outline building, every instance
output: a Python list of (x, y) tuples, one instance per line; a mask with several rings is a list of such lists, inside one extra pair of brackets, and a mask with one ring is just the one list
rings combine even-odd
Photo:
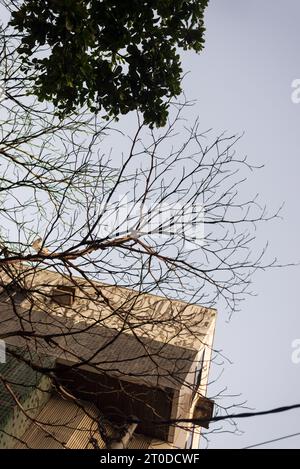
[(7, 346), (7, 361), (0, 365), (1, 384), (0, 447), (67, 448), (119, 447), (138, 448), (198, 448), (201, 428), (179, 420), (199, 418), (203, 427), (207, 425), (212, 413), (213, 403), (205, 398), (216, 319), (216, 310), (115, 286), (107, 285), (81, 278), (64, 276), (51, 271), (37, 270), (23, 265), (15, 268), (13, 276), (2, 273), (0, 298), (1, 330)]

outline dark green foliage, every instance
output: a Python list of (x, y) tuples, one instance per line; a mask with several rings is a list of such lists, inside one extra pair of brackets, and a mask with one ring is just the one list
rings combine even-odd
[(146, 123), (161, 126), (165, 124), (168, 113), (168, 99), (180, 95), (182, 70), (178, 48), (193, 49), (198, 52), (203, 48), (204, 40), (203, 14), (209, 0), (56, 0), (25, 0), (13, 14), (11, 25), (23, 35), (22, 43), (18, 49), (23, 61), (23, 69), (34, 82), (34, 92), (41, 101), (46, 100), (51, 101), (57, 108), (60, 115), (68, 114), (85, 103), (94, 113), (104, 108), (107, 118), (135, 110), (142, 111)]

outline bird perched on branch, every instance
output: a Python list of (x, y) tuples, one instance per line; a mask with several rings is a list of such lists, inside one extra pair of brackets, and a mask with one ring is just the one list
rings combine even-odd
[(47, 248), (43, 247), (43, 243), (42, 238), (41, 239), (40, 237), (35, 240), (34, 241), (31, 246), (37, 253), (45, 255), (49, 255), (50, 253), (50, 252)]

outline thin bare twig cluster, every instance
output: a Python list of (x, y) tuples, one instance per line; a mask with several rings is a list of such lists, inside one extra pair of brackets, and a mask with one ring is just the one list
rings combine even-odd
[[(0, 338), (8, 343), (10, 356), (49, 380), (60, 395), (81, 405), (77, 395), (71, 392), (66, 382), (60, 380), (49, 357), (72, 360), (73, 365), (68, 368), (69, 378), (79, 379), (84, 367), (121, 378), (126, 375), (146, 385), (155, 380), (182, 386), (185, 382), (186, 364), (193, 361), (193, 357), (176, 354), (172, 348), (174, 337), (182, 336), (182, 340), (198, 340), (197, 331), (205, 325), (207, 310), (217, 306), (232, 312), (238, 310), (240, 301), (251, 291), (251, 278), (257, 269), (263, 269), (273, 264), (264, 261), (265, 247), (258, 254), (252, 251), (256, 224), (277, 217), (277, 213), (270, 215), (259, 204), (257, 196), (247, 198), (247, 189), (243, 189), (247, 176), (254, 168), (235, 152), (240, 136), (223, 134), (215, 138), (212, 131), (202, 132), (198, 120), (190, 126), (183, 118), (188, 102), (174, 103), (172, 115), (165, 129), (151, 130), (136, 116), (136, 129), (128, 135), (115, 127), (113, 122), (105, 123), (85, 110), (62, 121), (53, 116), (52, 110), (35, 101), (30, 95), (30, 77), (24, 75), (14, 51), (16, 38), (10, 38), (9, 30), (1, 30), (0, 68), (5, 97), (0, 104), (0, 243), (1, 295)], [(53, 289), (60, 283), (76, 289), (75, 304), (62, 306), (53, 301)], [(26, 385), (0, 375), (3, 388), (23, 413), (28, 414), (14, 390), (15, 385)], [(135, 353), (124, 355), (122, 348), (122, 334), (129, 334), (135, 344)], [(90, 415), (105, 441), (109, 441), (107, 430), (101, 419), (85, 409)], [(153, 345), (157, 329), (165, 333), (160, 348)], [(202, 218), (195, 210), (187, 222), (183, 214), (187, 207), (204, 212)], [(136, 360), (146, 362), (142, 369), (131, 366)], [(39, 426), (46, 427), (34, 417), (25, 415)], [(121, 392), (130, 394), (130, 389), (125, 386)], [(97, 394), (98, 390), (93, 388), (87, 394)], [(134, 398), (143, 401), (143, 394)], [(111, 392), (107, 380), (107, 393)]]

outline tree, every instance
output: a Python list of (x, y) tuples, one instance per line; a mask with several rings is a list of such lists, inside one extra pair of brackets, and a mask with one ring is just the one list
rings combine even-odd
[[(50, 355), (72, 352), (75, 362), (72, 379), (82, 378), (85, 365), (106, 374), (107, 367), (113, 367), (123, 374), (124, 356), (107, 354), (107, 345), (102, 343), (100, 327), (106, 327), (114, 320), (116, 335), (110, 338), (110, 348), (117, 344), (119, 335), (131, 333), (139, 343), (138, 329), (157, 328), (161, 324), (168, 328), (177, 327), (177, 333), (192, 333), (192, 322), (202, 322), (201, 314), (188, 321), (175, 317), (171, 308), (169, 317), (156, 319), (150, 314), (139, 315), (144, 311), (143, 301), (149, 293), (156, 293), (171, 303), (171, 298), (211, 307), (217, 304), (236, 311), (250, 284), (251, 275), (256, 269), (266, 267), (259, 255), (253, 258), (250, 252), (254, 234), (249, 229), (261, 220), (268, 218), (253, 199), (239, 202), (237, 170), (248, 169), (247, 161), (237, 158), (233, 149), (237, 137), (221, 136), (206, 144), (209, 134), (199, 132), (199, 122), (187, 129), (185, 143), (176, 139), (177, 127), (180, 123), (181, 106), (168, 127), (159, 133), (149, 132), (142, 122), (138, 123), (135, 134), (130, 137), (121, 136), (123, 152), (122, 162), (112, 153), (109, 158), (104, 151), (104, 135), (115, 130), (85, 117), (87, 122), (67, 121), (57, 127), (31, 109), (30, 117), (17, 105), (10, 111), (10, 103), (3, 101), (2, 106), (7, 114), (2, 122), (0, 149), (2, 161), (1, 259), (2, 301), (11, 308), (9, 319), (2, 308), (0, 338), (13, 345), (17, 343), (19, 350), (9, 349), (10, 356), (19, 363), (25, 363), (30, 370), (47, 378), (61, 395), (81, 406), (80, 399), (58, 380), (54, 364), (44, 360)], [(58, 274), (76, 289), (81, 305), (76, 311), (75, 322), (73, 307), (66, 307), (64, 315), (58, 314), (56, 304), (50, 302), (51, 290), (56, 284)], [(191, 231), (193, 218), (182, 227), (182, 207), (199, 207), (206, 206), (204, 242)], [(147, 333), (135, 360), (149, 358), (154, 365), (167, 355), (167, 346), (155, 351), (147, 341), (152, 335)], [(0, 374), (8, 396), (20, 403), (14, 390), (16, 382)], [(102, 318), (87, 318), (87, 301), (96, 312), (105, 306), (106, 316)], [(110, 216), (125, 208), (127, 215), (112, 224)], [(109, 442), (103, 420), (96, 420), (102, 436)], [(175, 379), (173, 367), (164, 371), (167, 379)], [(110, 288), (117, 288), (120, 293), (117, 299), (110, 297)], [(45, 429), (44, 423), (29, 415), (35, 425)], [(128, 288), (134, 292), (134, 302), (128, 301)], [(91, 337), (98, 337), (98, 349), (94, 348)], [(55, 434), (55, 427), (46, 427), (48, 434)], [(75, 344), (85, 343), (84, 348), (73, 348)], [(159, 207), (164, 215), (162, 221), (159, 217)], [(179, 359), (174, 357), (174, 367)]]
[(166, 122), (170, 100), (181, 93), (181, 82), (182, 72), (178, 48), (192, 49), (198, 52), (202, 50), (204, 43), (204, 12), (209, 0), (146, 1), (130, 0), (121, 2), (112, 0), (62, 0), (27, 0), (20, 2), (12, 3), (12, 19), (9, 24), (16, 30), (18, 42), (17, 51), (22, 57), (22, 70), (30, 76), (33, 91), (41, 101), (47, 100), (54, 104), (60, 115), (65, 115), (85, 104), (94, 112), (105, 111), (108, 119), (137, 109), (143, 114), (145, 123), (163, 126)]
[[(113, 119), (105, 123), (87, 110), (60, 119), (48, 108), (27, 94), (29, 84), (20, 72), (22, 65), (13, 39), (4, 29), (0, 65), (4, 84), (5, 98), (1, 101), (0, 144), (1, 166), (0, 189), (1, 199), (0, 222), (1, 338), (9, 345), (8, 352), (14, 366), (24, 364), (31, 381), (24, 383), (19, 376), (7, 376), (0, 371), (1, 391), (9, 405), (13, 402), (32, 423), (57, 439), (55, 426), (46, 425), (23, 406), (20, 395), (30, 387), (47, 394), (53, 389), (92, 419), (105, 442), (112, 444), (103, 415), (83, 406), (80, 397), (68, 387), (68, 379), (79, 380), (87, 368), (107, 376), (108, 367), (125, 376), (124, 361), (149, 360), (156, 368), (163, 359), (174, 365), (164, 369), (163, 378), (191, 386), (174, 369), (192, 358), (166, 355), (169, 351), (167, 342), (162, 348), (154, 348), (152, 330), (159, 326), (180, 334), (194, 334), (193, 326), (203, 323), (203, 315), (191, 314), (189, 320), (182, 316), (185, 306), (176, 315), (172, 300), (186, 300), (191, 306), (199, 304), (208, 309), (216, 305), (231, 312), (237, 310), (239, 303), (249, 291), (252, 273), (271, 264), (263, 262), (264, 248), (257, 256), (252, 251), (256, 223), (272, 218), (258, 203), (256, 197), (242, 200), (238, 187), (245, 181), (245, 171), (252, 170), (246, 159), (237, 155), (234, 149), (240, 137), (227, 135), (211, 136), (211, 132), (201, 132), (198, 120), (189, 126), (181, 116), (188, 103), (173, 104), (169, 121), (164, 129), (149, 129), (145, 120), (138, 113), (135, 130), (128, 136), (113, 127)], [(58, 277), (68, 282), (68, 288), (74, 288), (79, 305), (76, 309), (66, 304), (63, 313), (58, 311), (57, 304), (51, 301)], [(142, 301), (152, 293), (159, 295), (170, 306), (167, 316), (154, 317)], [(110, 352), (123, 334), (130, 334), (138, 348), (135, 357), (125, 357)], [(74, 361), (71, 377), (62, 366), (67, 382), (62, 380), (52, 358), (71, 354)], [(105, 314), (89, 317), (90, 308), (97, 312), (104, 310)], [(103, 329), (109, 329), (109, 335), (103, 343)], [(94, 426), (90, 438), (96, 448)], [(137, 333), (144, 330), (143, 341)], [(144, 370), (143, 380), (149, 378)], [(67, 290), (58, 289), (60, 294)]]

